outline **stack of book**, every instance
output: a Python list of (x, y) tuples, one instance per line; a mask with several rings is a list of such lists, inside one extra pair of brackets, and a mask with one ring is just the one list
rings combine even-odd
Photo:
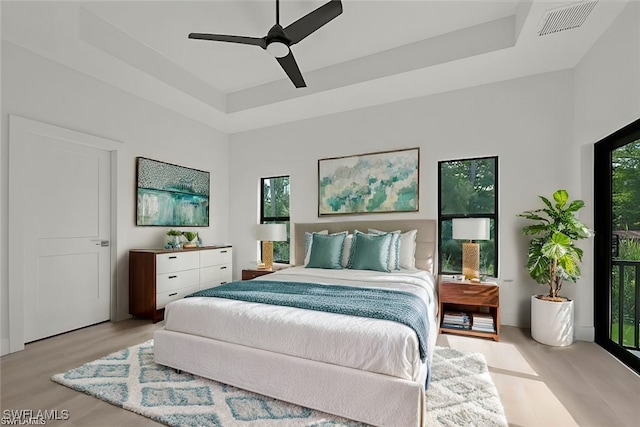
[(445, 311), (443, 317), (442, 326), (443, 328), (462, 329), (471, 329), (471, 317), (467, 313), (461, 312)]
[(473, 323), (471, 329), (474, 331), (480, 332), (495, 333), (495, 327), (493, 318), (490, 314), (480, 313), (474, 313), (473, 316)]

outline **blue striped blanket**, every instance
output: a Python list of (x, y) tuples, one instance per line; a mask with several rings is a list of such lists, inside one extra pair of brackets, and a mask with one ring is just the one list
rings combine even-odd
[(406, 292), (385, 289), (330, 285), (321, 285), (312, 283), (254, 280), (248, 281), (237, 281), (199, 291), (186, 297), (215, 297), (284, 306), (363, 317), (394, 321), (406, 325), (414, 330), (418, 338), (421, 361), (425, 362), (427, 354), (427, 338), (428, 324), (427, 307), (424, 301), (416, 295)]

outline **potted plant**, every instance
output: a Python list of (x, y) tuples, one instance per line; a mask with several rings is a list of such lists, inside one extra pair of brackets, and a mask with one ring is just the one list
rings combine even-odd
[(182, 233), (188, 242), (182, 246), (186, 248), (192, 247), (190, 248), (197, 247), (195, 240), (198, 236), (198, 232), (192, 231), (186, 231)]
[(569, 201), (569, 196), (566, 190), (560, 189), (553, 194), (554, 203), (543, 196), (539, 196), (545, 206), (539, 209), (522, 212), (519, 216), (536, 222), (535, 224), (524, 227), (520, 233), (533, 237), (529, 244), (527, 268), (530, 275), (538, 284), (548, 285), (548, 293), (531, 297), (531, 334), (535, 340), (544, 344), (558, 346), (570, 345), (573, 341), (573, 301), (559, 295), (564, 281), (576, 282), (581, 275), (580, 264), (582, 260), (583, 251), (573, 243), (592, 236), (594, 232), (576, 218), (576, 213), (585, 205), (582, 200)]
[(165, 234), (170, 237), (169, 238), (169, 245), (173, 248), (179, 249), (181, 245), (180, 244), (180, 236), (184, 235), (181, 231), (175, 229), (171, 229)]

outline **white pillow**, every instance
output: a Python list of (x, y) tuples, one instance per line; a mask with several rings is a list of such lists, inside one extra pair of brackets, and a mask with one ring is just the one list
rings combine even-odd
[(407, 269), (416, 269), (415, 264), (415, 259), (416, 239), (417, 231), (418, 230), (414, 229), (401, 234), (400, 242), (399, 255), (399, 267)]
[(313, 234), (322, 234), (326, 235), (328, 234), (328, 230), (322, 230), (318, 232), (309, 233), (311, 232), (305, 232), (305, 250), (304, 255), (305, 253), (304, 262), (304, 266), (306, 266), (309, 262), (312, 244), (313, 242)]
[(382, 231), (375, 229), (368, 229), (368, 234), (374, 234), (378, 235), (391, 234), (392, 236), (391, 244), (391, 248), (389, 256), (389, 269), (394, 270), (400, 270), (399, 258), (399, 254), (401, 234), (400, 230), (389, 232)]

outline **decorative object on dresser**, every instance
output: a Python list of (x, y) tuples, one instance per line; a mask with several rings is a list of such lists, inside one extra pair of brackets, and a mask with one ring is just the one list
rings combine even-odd
[(472, 282), (468, 280), (451, 280), (439, 275), (438, 281), (439, 289), (440, 312), (441, 316), (440, 333), (451, 333), (455, 334), (488, 338), (499, 341), (499, 287), (496, 283), (484, 282)]
[(129, 251), (129, 311), (132, 316), (151, 319), (155, 323), (163, 319), (164, 315), (164, 307), (170, 302), (197, 291), (232, 281), (232, 246), (211, 246), (176, 251), (157, 249), (138, 249)]
[(420, 152), (419, 148), (405, 149), (322, 159), (318, 160), (318, 216), (388, 212), (406, 212), (419, 210), (419, 164)]
[(488, 218), (454, 218), (452, 221), (452, 238), (458, 240), (469, 240), (462, 244), (462, 272), (466, 279), (478, 279), (480, 276), (479, 266), (480, 248), (479, 244), (472, 241), (477, 240), (490, 240), (490, 222)]
[(286, 241), (287, 237), (286, 224), (276, 224), (270, 223), (268, 224), (257, 224), (255, 230), (255, 235), (257, 240), (262, 241), (262, 261), (265, 270), (272, 270), (273, 264), (273, 241)]
[(209, 226), (209, 207), (210, 173), (208, 172), (141, 157), (137, 157), (137, 184), (136, 226)]
[(544, 196), (538, 196), (546, 207), (530, 211), (525, 211), (517, 216), (538, 222), (522, 228), (521, 233), (533, 237), (529, 244), (527, 268), (530, 275), (537, 283), (548, 286), (548, 295), (533, 295), (531, 299), (531, 334), (533, 339), (543, 344), (554, 346), (566, 346), (573, 343), (574, 306), (571, 299), (559, 296), (563, 281), (577, 282), (581, 274), (580, 266), (583, 250), (574, 245), (575, 241), (593, 236), (593, 231), (577, 219), (576, 214), (585, 204), (582, 200), (569, 201), (569, 196), (566, 190), (561, 189), (553, 193), (554, 204)]
[(192, 231), (186, 231), (182, 233), (185, 238), (187, 241), (187, 243), (183, 244), (184, 249), (185, 248), (194, 248), (198, 246), (196, 242), (196, 240), (198, 237), (198, 232)]

